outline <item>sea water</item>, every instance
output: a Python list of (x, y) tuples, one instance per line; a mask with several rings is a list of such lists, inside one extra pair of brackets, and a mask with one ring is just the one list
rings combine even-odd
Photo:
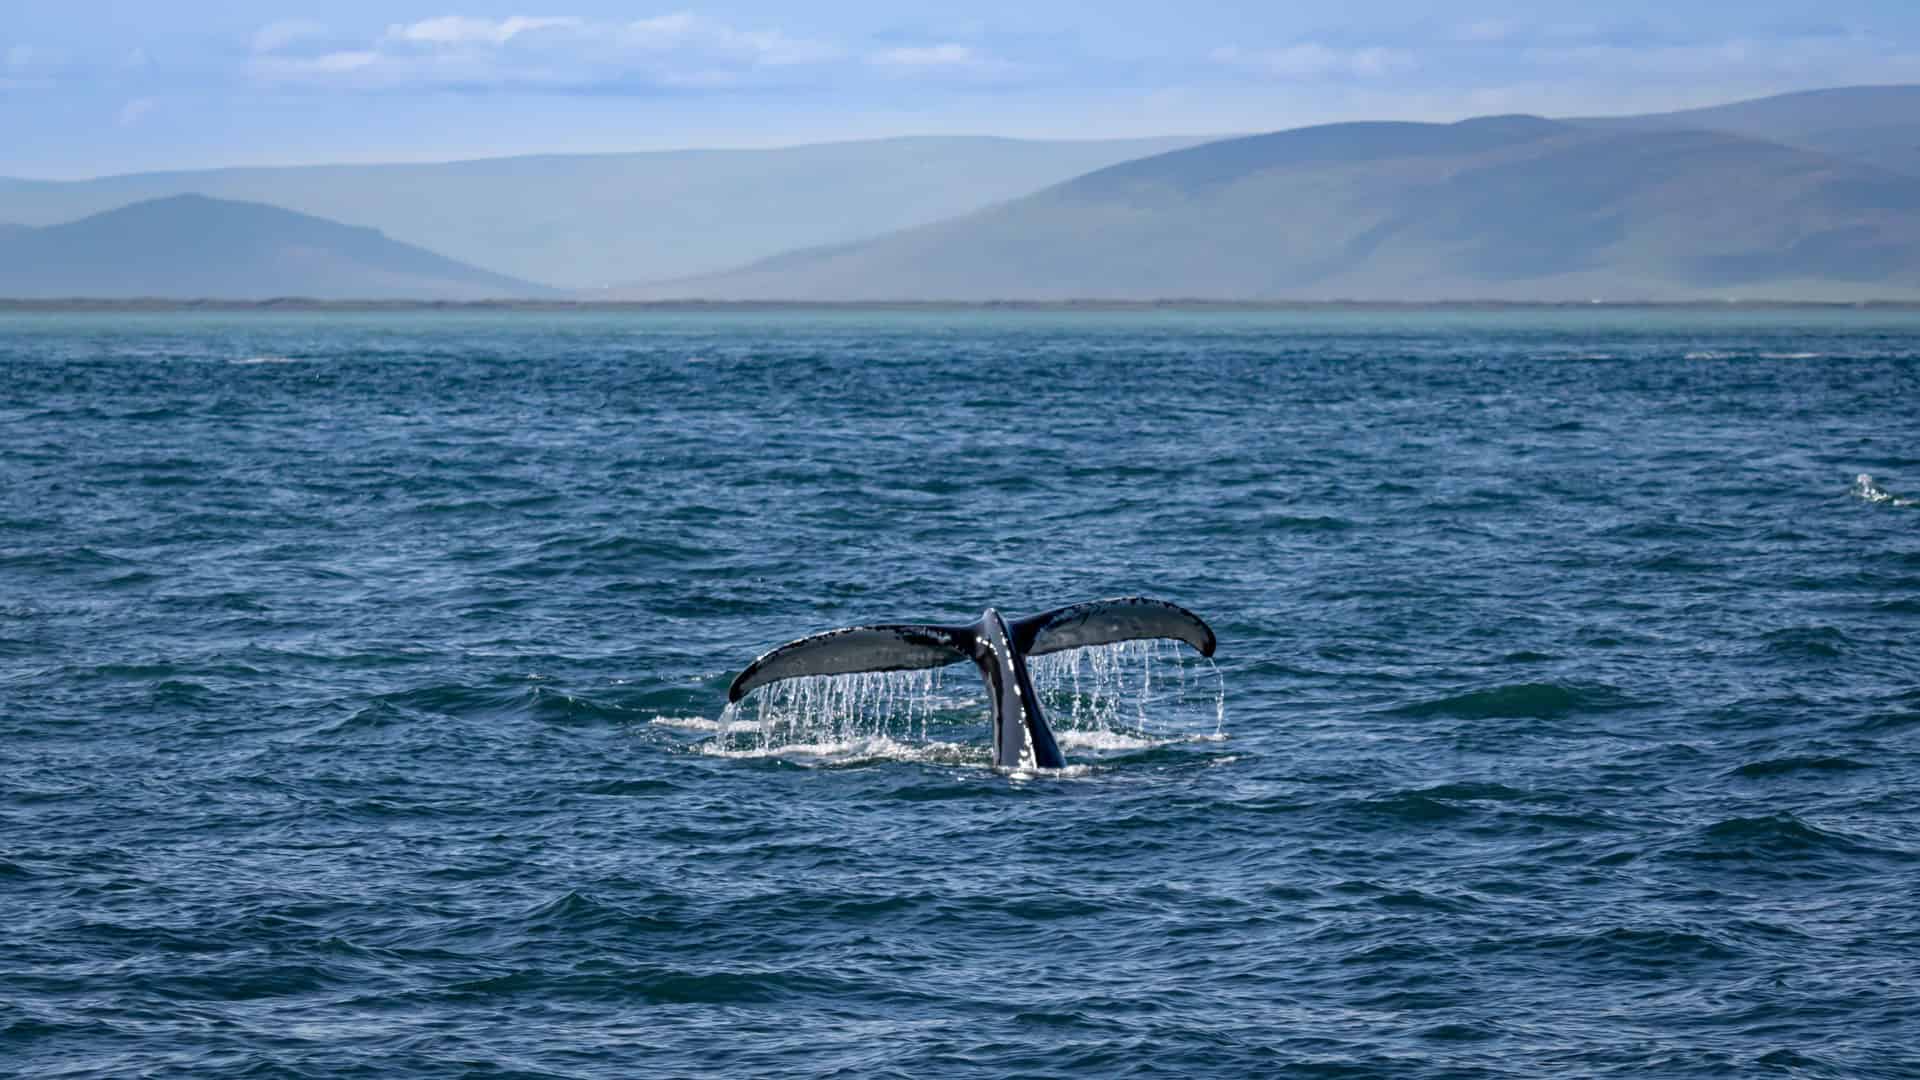
[[(1920, 315), (1876, 311), (1122, 312), (847, 311), (8, 314), (0, 317), (0, 1072), (36, 1076), (1508, 1076), (1920, 1075)], [(726, 708), (726, 684), (757, 653), (801, 634), (864, 621), (956, 622), (1126, 593), (1174, 599), (1212, 622), (1218, 657), (1143, 642), (1034, 660), (1069, 769), (994, 771), (980, 679), (970, 666), (782, 684)]]

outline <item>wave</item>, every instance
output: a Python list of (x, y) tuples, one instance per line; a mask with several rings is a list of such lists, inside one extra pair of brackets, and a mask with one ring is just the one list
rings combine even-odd
[(1691, 962), (1718, 962), (1736, 958), (1741, 954), (1735, 947), (1715, 937), (1688, 929), (1660, 927), (1618, 926), (1584, 932), (1548, 934), (1521, 940), (1524, 947), (1568, 956), (1595, 963), (1655, 967), (1665, 967)]
[(578, 789), (582, 794), (613, 796), (660, 795), (683, 790), (679, 785), (663, 780), (635, 779), (611, 779), (588, 784)]
[(1793, 756), (1746, 763), (1730, 771), (1729, 775), (1753, 779), (1766, 778), (1804, 772), (1829, 773), (1861, 770), (1872, 768), (1869, 764), (1844, 757), (1828, 756)]
[(1405, 824), (1422, 825), (1465, 817), (1474, 812), (1449, 800), (1431, 797), (1420, 792), (1395, 792), (1359, 801), (1354, 807), (1369, 815)]
[(510, 716), (568, 725), (603, 723), (624, 723), (634, 719), (629, 709), (592, 700), (586, 697), (545, 686), (530, 686), (518, 681), (508, 685), (478, 685), (443, 684), (379, 695), (366, 708), (338, 727), (343, 730), (355, 726), (381, 726), (394, 720), (388, 709), (401, 716), (416, 714), (446, 716), (464, 719)]
[(1624, 708), (1631, 704), (1619, 690), (1603, 684), (1522, 683), (1494, 687), (1410, 703), (1390, 710), (1394, 714), (1416, 717), (1452, 716), (1470, 719), (1555, 718), (1580, 712), (1603, 711)]
[(1842, 656), (1849, 644), (1845, 633), (1832, 626), (1808, 626), (1787, 628), (1770, 632), (1763, 636), (1766, 651), (1778, 655), (1814, 659), (1830, 659)]
[[(1694, 862), (1737, 864), (1751, 863), (1764, 872), (1806, 874), (1814, 872), (1808, 864), (1834, 860), (1846, 861), (1867, 858), (1896, 858), (1906, 861), (1915, 857), (1903, 849), (1878, 847), (1859, 837), (1813, 825), (1786, 811), (1765, 816), (1729, 818), (1701, 828), (1682, 846), (1671, 853), (1675, 857)], [(1792, 871), (1781, 869), (1790, 863), (1799, 868)]]
[(128, 566), (134, 565), (133, 560), (88, 546), (83, 546), (59, 551), (42, 549), (12, 550), (0, 550), (0, 568), (46, 571), (84, 570), (94, 568)]
[(1354, 529), (1355, 523), (1345, 518), (1325, 515), (1306, 515), (1272, 514), (1259, 519), (1253, 526), (1262, 532), (1341, 532)]
[(841, 990), (840, 980), (778, 971), (760, 973), (695, 971), (647, 965), (633, 966), (608, 963), (597, 970), (549, 970), (533, 968), (453, 984), (440, 993), (456, 998), (597, 1002), (636, 995), (654, 1004), (715, 1005), (766, 1002), (789, 996), (804, 996)]
[(1562, 802), (1564, 798), (1557, 795), (1545, 795), (1514, 788), (1497, 783), (1456, 782), (1422, 789), (1414, 793), (1432, 798), (1459, 801), (1511, 802)]

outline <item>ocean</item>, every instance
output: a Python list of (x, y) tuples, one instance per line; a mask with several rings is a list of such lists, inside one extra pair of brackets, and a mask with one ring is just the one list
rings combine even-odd
[[(1920, 313), (1829, 310), (720, 310), (26, 313), (0, 314), (0, 1073), (39, 1077), (866, 1077), (1917, 1077), (1920, 1056)], [(1069, 767), (995, 771), (981, 679), (970, 667), (784, 684), (726, 708), (728, 681), (758, 653), (805, 633), (871, 621), (958, 622), (1134, 593), (1177, 601), (1212, 624), (1217, 656), (1140, 642), (1035, 660)]]

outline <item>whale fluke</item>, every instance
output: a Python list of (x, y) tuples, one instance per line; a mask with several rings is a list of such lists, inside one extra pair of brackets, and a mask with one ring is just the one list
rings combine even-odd
[(996, 766), (1018, 767), (1023, 750), (1030, 749), (1035, 766), (1057, 769), (1065, 764), (1031, 683), (1025, 659), (1030, 656), (1138, 639), (1170, 639), (1185, 642), (1206, 657), (1214, 655), (1216, 636), (1201, 618), (1173, 603), (1136, 596), (1078, 603), (1009, 622), (991, 607), (973, 625), (888, 624), (853, 627), (812, 635), (775, 648), (749, 664), (729, 686), (728, 700), (736, 703), (754, 688), (796, 677), (934, 668), (972, 659), (986, 681), (993, 710)]
[(1016, 648), (1030, 656), (1138, 639), (1167, 639), (1183, 641), (1204, 656), (1213, 656), (1217, 638), (1205, 622), (1188, 610), (1169, 602), (1138, 597), (1128, 597), (1078, 603), (1014, 621), (1010, 624)]
[(795, 677), (934, 668), (973, 659), (973, 634), (970, 627), (888, 624), (839, 629), (805, 637), (779, 647), (759, 657), (740, 673), (729, 687), (728, 701), (735, 703), (756, 687)]

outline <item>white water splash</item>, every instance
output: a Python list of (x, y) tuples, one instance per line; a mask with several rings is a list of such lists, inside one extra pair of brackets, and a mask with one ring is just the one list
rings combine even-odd
[(1880, 486), (1870, 474), (1863, 473), (1857, 475), (1850, 493), (1857, 497), (1873, 503), (1883, 503), (1897, 507), (1911, 507), (1917, 505), (1916, 500), (1909, 498), (1897, 497)]
[(722, 718), (718, 719), (699, 716), (658, 716), (649, 721), (652, 725), (680, 730), (698, 732), (720, 732), (738, 730), (751, 730), (757, 726), (753, 720), (730, 719), (724, 712)]
[(782, 681), (758, 689), (744, 702), (729, 704), (716, 724), (721, 736), (703, 745), (704, 753), (737, 757), (788, 757), (842, 760), (880, 757), (937, 760), (954, 755), (943, 749), (928, 758), (928, 748), (939, 746), (956, 716), (972, 715), (979, 705), (978, 695), (957, 697), (945, 687), (945, 668), (809, 677)]
[[(776, 758), (811, 765), (844, 765), (879, 760), (912, 761), (991, 768), (991, 729), (984, 689), (970, 664), (943, 668), (793, 679), (759, 688), (742, 703), (730, 704), (718, 719), (661, 717), (654, 724), (715, 733), (699, 750), (710, 755), (743, 758)], [(1030, 658), (1029, 671), (1062, 748), (1083, 754), (1136, 752), (1177, 742), (1224, 740), (1224, 686), (1213, 663), (1172, 642), (1142, 640)], [(1071, 765), (1063, 770), (1016, 769), (1013, 774), (1080, 775), (1087, 766)]]
[(1057, 735), (1064, 745), (1078, 738), (1116, 736), (1147, 740), (1151, 745), (1223, 735), (1225, 726), (1224, 685), (1211, 659), (1198, 657), (1182, 645), (1161, 639), (1124, 642), (1033, 657), (1028, 661), (1032, 680)]

